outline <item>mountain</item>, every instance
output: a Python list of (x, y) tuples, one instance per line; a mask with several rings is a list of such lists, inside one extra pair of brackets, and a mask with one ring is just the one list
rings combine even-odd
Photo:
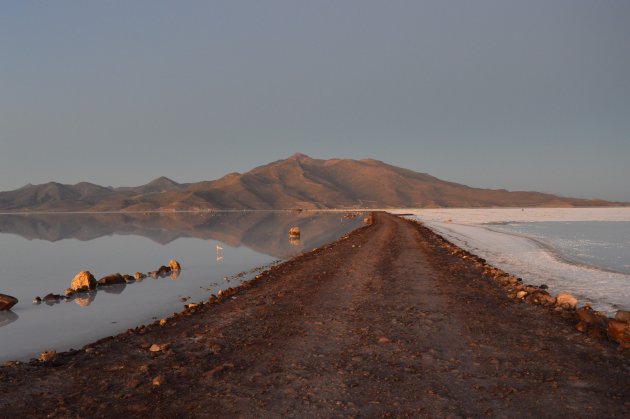
[(0, 211), (75, 211), (79, 210), (100, 211), (202, 210), (207, 209), (319, 209), (342, 208), (467, 207), (525, 207), (540, 206), (555, 207), (628, 205), (623, 203), (562, 197), (538, 192), (510, 192), (506, 190), (480, 189), (438, 179), (428, 174), (397, 167), (372, 159), (359, 160), (341, 159), (318, 160), (299, 153), (288, 158), (258, 167), (244, 174), (232, 173), (217, 180), (185, 184), (179, 184), (167, 178), (159, 178), (143, 186), (123, 188), (107, 188), (83, 182), (76, 185), (63, 185), (56, 183), (29, 185), (14, 191), (0, 193)]
[(119, 192), (132, 192), (136, 194), (158, 193), (162, 192), (169, 191), (184, 189), (189, 184), (180, 184), (164, 176), (162, 176), (144, 185), (139, 186), (135, 187), (121, 187), (113, 189)]

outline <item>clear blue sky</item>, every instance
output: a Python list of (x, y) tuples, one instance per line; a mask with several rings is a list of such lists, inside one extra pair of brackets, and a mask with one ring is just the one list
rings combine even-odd
[(28, 183), (89, 181), (114, 186), (143, 184), (162, 174), (181, 182), (213, 179), (301, 152), (316, 157), (374, 158), (470, 186), (544, 191), (565, 195), (630, 201), (630, 0), (426, 1), (414, 0), (212, 1), (0, 1), (0, 190), (14, 189)]

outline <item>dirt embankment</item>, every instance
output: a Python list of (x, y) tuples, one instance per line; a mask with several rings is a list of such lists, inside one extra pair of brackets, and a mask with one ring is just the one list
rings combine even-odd
[(324, 416), (402, 416), (623, 417), (630, 409), (630, 359), (610, 343), (577, 333), (565, 318), (551, 314), (544, 308), (510, 301), (502, 290), (482, 275), (482, 270), (446, 250), (428, 229), (387, 214), (377, 213), (373, 225), (359, 230), (342, 240), (274, 268), (240, 292), (223, 298), (219, 303), (203, 305), (168, 320), (166, 324), (143, 327), (45, 362), (0, 368), (0, 416), (116, 416), (120, 415), (301, 417)]

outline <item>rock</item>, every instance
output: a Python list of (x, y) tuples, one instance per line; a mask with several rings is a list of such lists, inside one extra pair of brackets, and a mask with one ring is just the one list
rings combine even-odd
[(70, 288), (76, 291), (87, 291), (91, 289), (94, 289), (97, 285), (96, 279), (94, 277), (89, 271), (81, 271), (74, 277), (70, 284)]
[(163, 265), (157, 270), (157, 274), (161, 276), (165, 276), (170, 273), (172, 269), (169, 267)]
[(168, 349), (168, 344), (152, 344), (149, 349), (150, 352), (160, 352), (164, 351)]
[(98, 280), (98, 285), (106, 285), (121, 284), (125, 284), (126, 282), (122, 275), (118, 273), (114, 273), (114, 274), (107, 275), (103, 277)]
[(18, 303), (18, 299), (12, 296), (4, 294), (0, 294), (0, 311), (10, 310), (14, 305)]
[(125, 274), (126, 275), (122, 275), (123, 279), (126, 283), (131, 283), (135, 282), (135, 278), (133, 276)]
[(295, 226), (293, 227), (291, 227), (289, 231), (289, 236), (295, 237), (300, 236), (301, 232), (299, 227)]
[(575, 310), (575, 309), (577, 305), (577, 300), (573, 296), (568, 293), (564, 292), (561, 292), (556, 298), (556, 305), (562, 307), (563, 309), (570, 310)]
[(65, 296), (68, 297), (70, 297), (77, 293), (76, 292), (76, 291), (71, 288), (67, 288), (65, 292)]
[(592, 330), (602, 333), (606, 331), (608, 327), (609, 319), (604, 314), (597, 311), (592, 310), (588, 305), (577, 310), (577, 314), (580, 321), (576, 327), (579, 331), (584, 332)]
[(148, 276), (154, 279), (157, 279), (158, 275), (158, 271), (150, 271), (149, 273), (148, 271)]
[(528, 292), (524, 291), (519, 291), (516, 293), (516, 297), (519, 299), (522, 299), (526, 297), (528, 294)]
[(56, 352), (55, 350), (52, 350), (48, 351), (43, 351), (38, 358), (40, 362), (46, 362), (51, 360), (55, 358), (56, 356)]
[(545, 284), (541, 284), (539, 287), (539, 288), (544, 290), (548, 289), (548, 286)]
[(630, 311), (622, 310), (618, 310), (615, 316), (615, 320), (623, 322), (630, 323)]
[(51, 293), (50, 293), (43, 297), (43, 301), (46, 302), (51, 302), (59, 300), (62, 297), (59, 295)]
[(41, 304), (42, 299), (40, 299), (42, 298), (38, 296), (36, 297), (32, 300), (32, 304)]
[(165, 379), (161, 376), (156, 376), (152, 381), (152, 385), (155, 386), (159, 386), (165, 383)]
[(134, 275), (134, 279), (137, 281), (141, 280), (147, 277), (146, 276), (144, 273), (139, 272), (135, 272)]
[(546, 291), (542, 290), (537, 290), (532, 292), (526, 297), (526, 301), (531, 303), (540, 305), (545, 306), (552, 306), (556, 304), (556, 298), (550, 295)]
[(170, 267), (172, 271), (180, 271), (181, 269), (179, 262), (174, 259), (171, 259), (169, 262), (169, 267)]
[(627, 322), (614, 319), (610, 319), (608, 323), (607, 328), (607, 334), (610, 339), (620, 344), (621, 348), (630, 348), (630, 326)]
[(373, 218), (370, 214), (370, 216), (364, 218), (363, 221), (365, 224), (370, 225), (373, 223)]
[(381, 337), (378, 339), (378, 343), (381, 344), (386, 344), (391, 342), (391, 340), (386, 337)]

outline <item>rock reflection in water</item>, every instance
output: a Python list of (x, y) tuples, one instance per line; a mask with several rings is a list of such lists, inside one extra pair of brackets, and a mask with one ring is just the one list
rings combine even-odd
[(0, 311), (0, 327), (2, 327), (14, 322), (15, 321), (20, 317), (15, 313), (11, 311)]
[(82, 294), (78, 295), (74, 298), (74, 302), (80, 306), (85, 307), (89, 306), (94, 300), (95, 300), (97, 292), (96, 291), (85, 294)]

